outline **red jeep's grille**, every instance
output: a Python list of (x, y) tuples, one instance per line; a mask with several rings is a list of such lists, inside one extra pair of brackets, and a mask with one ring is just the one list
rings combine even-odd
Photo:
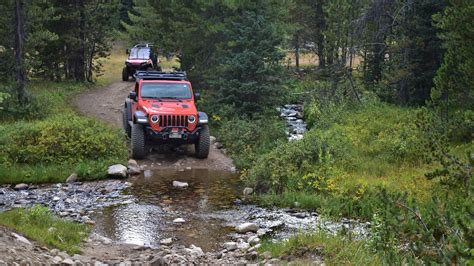
[(159, 126), (162, 127), (188, 127), (188, 116), (180, 115), (160, 115), (160, 119)]

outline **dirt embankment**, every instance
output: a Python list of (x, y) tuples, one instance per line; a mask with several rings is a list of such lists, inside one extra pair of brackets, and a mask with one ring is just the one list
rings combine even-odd
[[(74, 104), (82, 114), (97, 118), (109, 124), (114, 127), (122, 128), (122, 114), (121, 112), (125, 98), (133, 88), (134, 82), (116, 82), (104, 88), (90, 90), (82, 94), (75, 98)], [(230, 171), (233, 167), (232, 160), (229, 158), (213, 145), (211, 145), (210, 153), (208, 158), (203, 160), (197, 159), (193, 157), (194, 147), (190, 144), (177, 151), (165, 154), (161, 154), (154, 152), (149, 154), (147, 158), (138, 162), (143, 169), (184, 169), (188, 167), (202, 169)]]

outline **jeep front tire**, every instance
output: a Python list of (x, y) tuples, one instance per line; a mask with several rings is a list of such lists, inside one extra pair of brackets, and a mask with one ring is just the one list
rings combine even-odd
[(199, 136), (197, 141), (195, 144), (195, 153), (197, 158), (203, 159), (208, 157), (210, 146), (210, 140), (209, 129), (208, 125), (203, 125), (199, 132)]
[(145, 141), (145, 136), (143, 126), (138, 124), (133, 124), (131, 127), (131, 157), (134, 159), (142, 159), (146, 156)]
[(124, 67), (122, 71), (122, 80), (124, 81), (128, 81), (129, 77), (129, 75), (127, 67)]
[(130, 119), (130, 112), (128, 107), (124, 106), (123, 111), (122, 121), (123, 123), (123, 128), (126, 134), (130, 139), (131, 136), (131, 127), (129, 123)]

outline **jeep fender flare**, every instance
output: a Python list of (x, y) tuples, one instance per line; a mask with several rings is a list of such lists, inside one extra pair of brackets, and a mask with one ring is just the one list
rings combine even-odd
[(207, 125), (209, 123), (209, 119), (207, 114), (203, 112), (198, 112), (198, 124), (201, 125)]
[(147, 116), (144, 112), (140, 111), (136, 111), (134, 115), (134, 123), (139, 124), (148, 124), (148, 121)]

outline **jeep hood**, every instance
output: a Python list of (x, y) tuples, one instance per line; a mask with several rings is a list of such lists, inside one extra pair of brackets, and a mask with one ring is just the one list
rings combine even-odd
[(186, 115), (197, 114), (197, 110), (193, 102), (193, 101), (183, 101), (181, 102), (173, 100), (164, 100), (160, 101), (152, 100), (143, 100), (142, 106), (145, 111), (150, 114), (161, 114), (165, 115), (169, 114), (178, 115)]

